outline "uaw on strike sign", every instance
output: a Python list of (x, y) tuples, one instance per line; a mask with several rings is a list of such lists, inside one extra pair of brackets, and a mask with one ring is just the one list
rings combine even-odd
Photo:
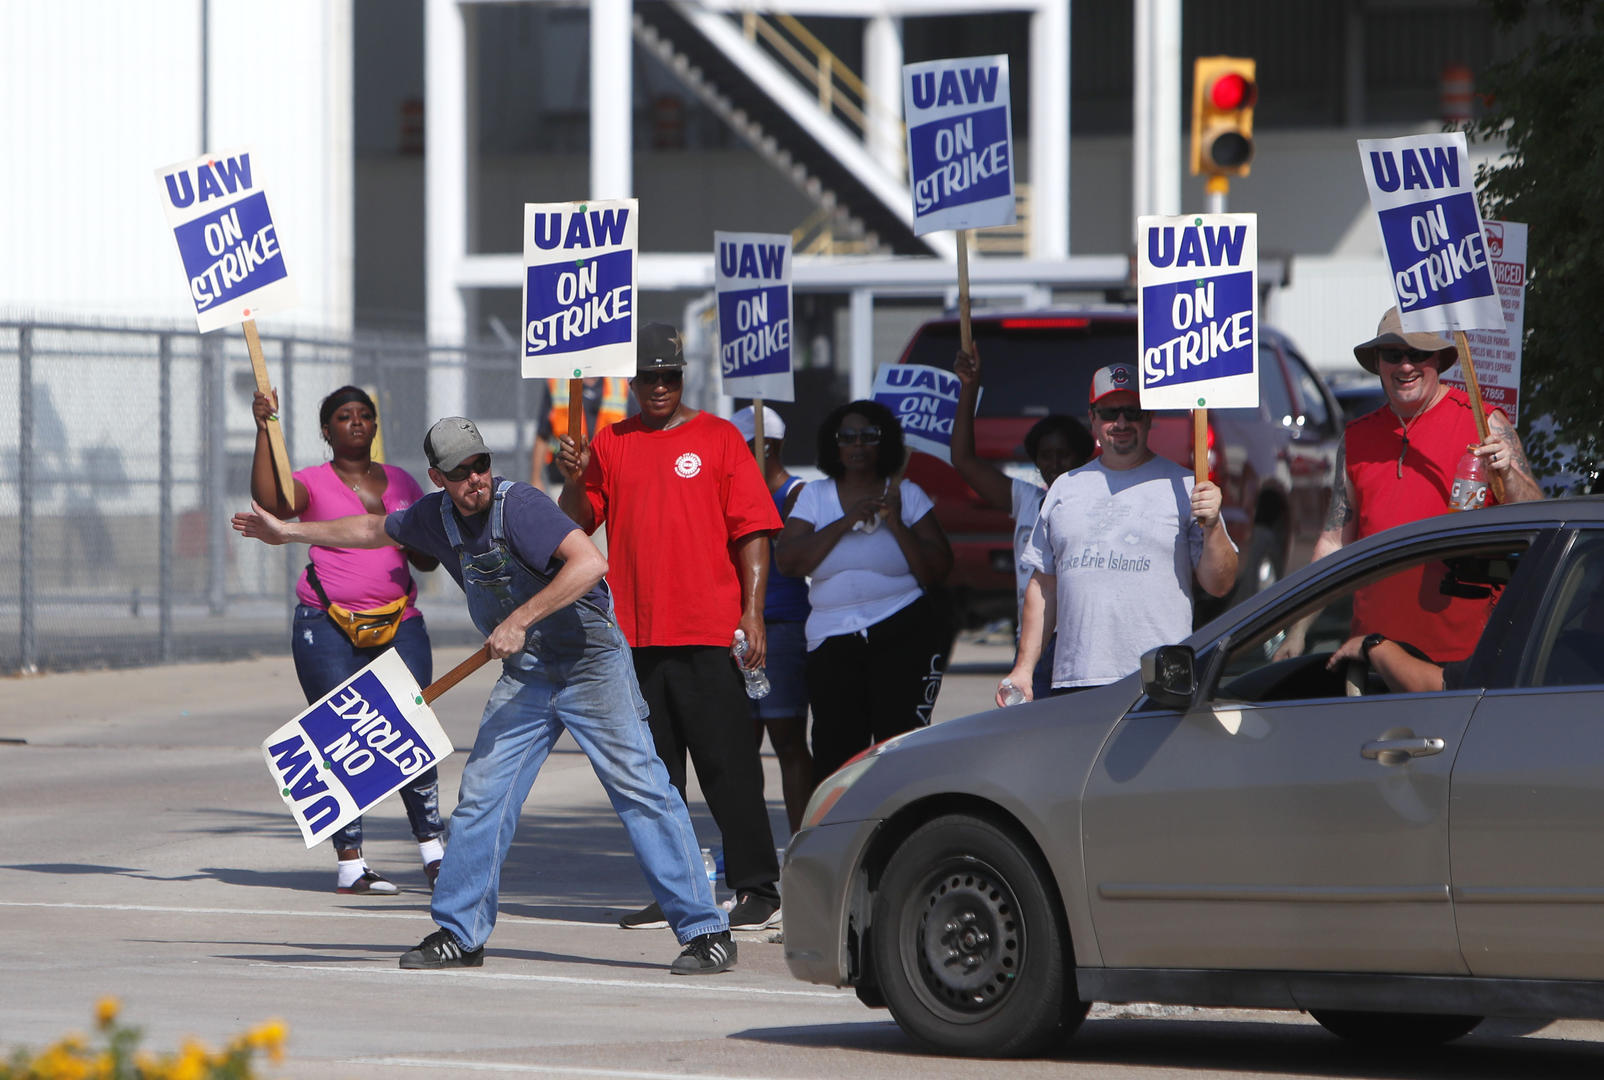
[(269, 312), (293, 307), (296, 301), (264, 190), (250, 151), (236, 150), (179, 163), (155, 171), (164, 211), (177, 241), (200, 331), (207, 332)]
[(1011, 111), (1007, 55), (911, 63), (903, 67), (903, 91), (910, 179), (914, 200), (914, 234), (1011, 224), (1015, 223)]
[(1362, 167), (1381, 232), (1403, 329), (1408, 333), (1503, 328), (1504, 319), (1489, 264), (1463, 132), (1358, 141)]
[(261, 745), (267, 765), (309, 849), (451, 753), (452, 746), (399, 653), (392, 648), (268, 737)]
[(720, 370), (725, 395), (793, 401), (792, 350), (792, 242), (789, 234), (742, 233), (717, 231), (715, 235), (715, 285), (718, 315)]
[(592, 376), (634, 376), (636, 368), (635, 317), (638, 200), (624, 200), (537, 204), (526, 204), (524, 225), (523, 378), (575, 379)]
[(1140, 402), (1143, 409), (1171, 409), (1257, 407), (1258, 403), (1256, 316), (1257, 286), (1257, 235), (1255, 214), (1208, 214), (1174, 217), (1140, 216), (1138, 250)]

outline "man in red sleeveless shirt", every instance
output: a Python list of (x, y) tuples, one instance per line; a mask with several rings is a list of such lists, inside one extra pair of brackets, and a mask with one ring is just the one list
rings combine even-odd
[[(1487, 414), (1488, 440), (1480, 444), (1472, 408), (1466, 393), (1441, 382), (1438, 376), (1458, 360), (1454, 342), (1432, 333), (1404, 333), (1396, 306), (1383, 315), (1374, 338), (1353, 348), (1360, 365), (1380, 378), (1387, 405), (1348, 424), (1336, 461), (1327, 520), (1312, 553), (1315, 561), (1349, 543), (1391, 527), (1447, 512), (1457, 464), (1470, 447), (1503, 482), (1503, 502), (1513, 503), (1543, 498), (1515, 429), (1501, 410)], [(1429, 563), (1406, 575), (1397, 575), (1355, 594), (1350, 653), (1357, 654), (1357, 643), (1370, 633), (1414, 644), (1438, 664), (1464, 659), (1475, 649), (1493, 601), (1445, 597), (1437, 588), (1445, 571), (1442, 563)], [(1282, 655), (1301, 653), (1306, 623), (1293, 628)]]

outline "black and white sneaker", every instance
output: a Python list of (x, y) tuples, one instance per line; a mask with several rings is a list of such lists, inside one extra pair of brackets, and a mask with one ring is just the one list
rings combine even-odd
[(655, 901), (639, 911), (622, 917), (619, 921), (620, 928), (628, 929), (667, 929), (669, 924), (658, 903)]
[(778, 899), (753, 892), (740, 892), (736, 903), (729, 913), (728, 920), (731, 930), (759, 930), (773, 927), (781, 922), (781, 907)]
[(669, 967), (671, 973), (685, 975), (710, 975), (726, 971), (736, 963), (737, 946), (727, 931), (701, 935), (691, 940)]
[(398, 965), (403, 969), (437, 969), (459, 967), (482, 967), (484, 947), (470, 951), (464, 950), (451, 931), (440, 929), (425, 938), (418, 946), (402, 955)]

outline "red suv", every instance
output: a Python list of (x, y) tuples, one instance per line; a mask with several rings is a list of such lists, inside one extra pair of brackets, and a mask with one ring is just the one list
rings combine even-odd
[[(1209, 474), (1224, 490), (1223, 518), (1242, 555), (1236, 600), (1252, 594), (1308, 561), (1326, 514), (1330, 478), (1342, 434), (1342, 412), (1326, 386), (1283, 334), (1259, 326), (1260, 407), (1209, 410)], [(1107, 363), (1137, 361), (1137, 321), (1133, 308), (976, 314), (971, 322), (982, 365), (982, 393), (975, 425), (976, 453), (1015, 475), (1037, 477), (1022, 448), (1024, 433), (1045, 414), (1066, 413), (1086, 423), (1091, 375)], [(918, 452), (910, 462), (907, 474), (932, 496), (938, 518), (952, 542), (956, 562), (947, 582), (970, 623), (1014, 615), (1013, 553), (1008, 515), (986, 505), (947, 463)], [(899, 361), (951, 369), (960, 338), (957, 318), (928, 321), (913, 334)], [(1150, 447), (1184, 466), (1192, 468), (1192, 424), (1189, 412), (1158, 412), (1151, 428)]]

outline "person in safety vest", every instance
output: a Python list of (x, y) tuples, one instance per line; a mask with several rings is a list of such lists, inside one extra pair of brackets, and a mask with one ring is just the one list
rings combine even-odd
[[(569, 401), (569, 379), (548, 379), (546, 383), (546, 408), (542, 413), (531, 456), (530, 481), (535, 486), (560, 486), (564, 481), (555, 461), (555, 447), (557, 439), (568, 433)], [(634, 413), (628, 378), (592, 377), (583, 380), (582, 400), (585, 436), (591, 439), (600, 430)]]

